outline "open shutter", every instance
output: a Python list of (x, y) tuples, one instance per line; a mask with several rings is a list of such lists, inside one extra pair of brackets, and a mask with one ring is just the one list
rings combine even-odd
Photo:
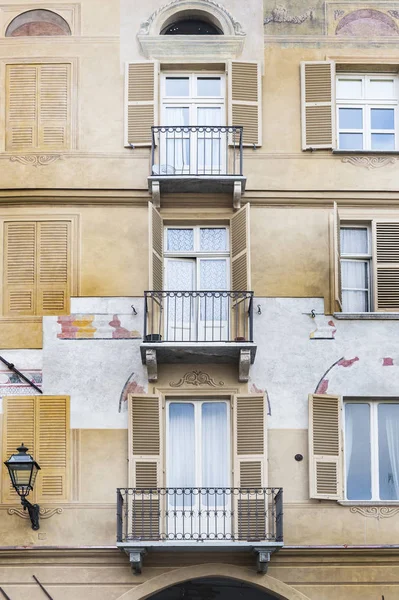
[(68, 483), (70, 431), (69, 397), (55, 396), (36, 396), (36, 421), (35, 425), (36, 435), (36, 459), (41, 468), (37, 478), (37, 502), (67, 501), (68, 497)]
[(35, 315), (35, 281), (36, 259), (36, 223), (32, 222), (22, 222), (6, 222), (4, 226), (4, 280), (3, 291), (4, 315)]
[(302, 150), (313, 149), (333, 148), (335, 137), (335, 115), (334, 111), (335, 103), (335, 63), (332, 61), (301, 62), (301, 102), (302, 124)]
[(343, 475), (342, 416), (341, 397), (329, 395), (309, 395), (309, 460), (310, 498), (325, 499), (343, 499)]
[(38, 147), (48, 150), (54, 149), (61, 150), (69, 147), (70, 130), (70, 64), (54, 64), (40, 65), (39, 70), (38, 94), (39, 100)]
[(37, 101), (38, 67), (35, 65), (6, 65), (6, 151), (28, 150), (36, 148), (37, 144), (37, 126), (38, 110)]
[(135, 489), (134, 494), (129, 497), (132, 520), (132, 529), (133, 537), (139, 539), (159, 539), (160, 524), (159, 515), (161, 498), (157, 490), (163, 483), (161, 458), (162, 454), (161, 416), (162, 412), (161, 397), (157, 395), (142, 395), (129, 395), (129, 486)]
[(136, 146), (150, 146), (152, 142), (152, 136), (151, 127), (155, 125), (155, 119), (157, 104), (157, 89), (158, 83), (157, 79), (158, 64), (153, 62), (126, 63), (125, 82), (125, 146), (132, 144)]
[(38, 270), (37, 277), (38, 295), (38, 314), (47, 315), (57, 315), (68, 314), (69, 310), (70, 282), (70, 221), (44, 221), (37, 224), (37, 256)]
[(340, 235), (340, 219), (337, 204), (338, 203), (334, 202), (333, 215), (333, 235), (334, 245), (333, 249), (334, 257), (334, 305), (333, 307), (334, 311), (342, 311), (342, 290), (341, 267), (341, 258)]
[(250, 279), (250, 204), (248, 203), (234, 214), (230, 221), (231, 264), (231, 279), (233, 291), (249, 291), (251, 286)]
[(257, 62), (244, 62), (230, 61), (229, 66), (228, 80), (229, 86), (229, 125), (236, 126), (243, 126), (243, 144), (247, 146), (262, 146), (261, 91), (261, 65)]
[(149, 281), (151, 290), (158, 291), (163, 291), (163, 272), (164, 268), (163, 263), (163, 219), (159, 212), (154, 208), (153, 204), (149, 201), (149, 247), (150, 253), (149, 260), (150, 274)]
[[(35, 435), (35, 396), (18, 396), (14, 397), (3, 398), (3, 461), (8, 459), (11, 455), (16, 453), (16, 449), (23, 442), (31, 454), (36, 458)], [(15, 502), (19, 504), (20, 500), (17, 494), (12, 487), (7, 468), (2, 464), (2, 496), (3, 502)]]
[(373, 249), (376, 260), (374, 261), (375, 307), (375, 311), (386, 311), (399, 312), (399, 222), (379, 221), (373, 221)]
[(265, 394), (235, 395), (233, 404), (234, 416), (234, 486), (241, 489), (235, 499), (236, 504), (234, 508), (236, 516), (235, 528), (238, 539), (245, 540), (253, 539), (264, 540), (267, 526), (267, 496), (263, 490), (267, 485), (267, 426), (266, 422), (267, 412), (267, 407)]

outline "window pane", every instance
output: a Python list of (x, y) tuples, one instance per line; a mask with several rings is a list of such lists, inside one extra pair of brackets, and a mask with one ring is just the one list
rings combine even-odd
[[(191, 403), (171, 403), (169, 406), (169, 445), (168, 468), (168, 487), (191, 487), (195, 486), (195, 439), (194, 416), (194, 405)], [(177, 495), (177, 502), (180, 497)]]
[(343, 312), (354, 313), (369, 312), (368, 299), (368, 292), (362, 291), (354, 291), (342, 290), (342, 308)]
[(371, 134), (371, 143), (372, 149), (377, 150), (395, 150), (395, 138), (394, 134), (384, 134), (380, 133), (378, 134)]
[(368, 288), (368, 262), (364, 261), (355, 261), (341, 260), (341, 265), (342, 287), (345, 288), (350, 288), (359, 289), (363, 290)]
[(345, 448), (346, 470), (346, 488), (348, 500), (367, 500), (371, 499), (371, 459), (370, 436), (370, 406), (367, 404), (355, 403), (347, 403), (345, 406)]
[(208, 252), (217, 251), (227, 251), (227, 230), (224, 228), (200, 228), (200, 250)]
[(394, 109), (381, 109), (371, 108), (371, 129), (386, 129), (390, 130), (394, 129)]
[[(229, 487), (229, 465), (228, 458), (229, 454), (227, 416), (227, 405), (223, 402), (207, 402), (202, 404), (202, 487)], [(224, 497), (220, 496), (221, 503), (224, 503)]]
[(380, 500), (399, 500), (399, 404), (391, 404), (385, 403), (378, 406), (379, 467)]
[(368, 233), (367, 228), (352, 228), (346, 227), (340, 229), (341, 250), (341, 254), (368, 254)]
[(355, 99), (362, 98), (362, 79), (338, 79), (337, 84), (337, 98), (344, 99)]
[(339, 136), (339, 148), (346, 150), (363, 150), (363, 135), (361, 134), (341, 133)]
[(194, 250), (194, 229), (175, 229), (167, 228), (167, 250), (177, 252), (186, 252)]
[(183, 96), (185, 97), (190, 95), (189, 84), (189, 77), (179, 78), (171, 77), (167, 77), (165, 81), (165, 96)]
[(197, 80), (197, 96), (221, 96), (221, 77), (216, 78), (212, 78), (199, 77)]
[(392, 79), (388, 80), (374, 79), (370, 79), (367, 87), (368, 91), (367, 93), (368, 99), (392, 99), (395, 97), (394, 80)]
[(339, 108), (339, 129), (363, 129), (363, 108)]

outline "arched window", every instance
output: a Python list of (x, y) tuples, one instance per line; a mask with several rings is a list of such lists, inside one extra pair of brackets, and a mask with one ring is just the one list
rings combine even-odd
[(71, 31), (67, 22), (58, 14), (48, 10), (39, 9), (37, 10), (32, 10), (22, 13), (13, 19), (7, 28), (6, 33), (6, 37), (29, 36), (62, 36), (71, 35)]
[(199, 18), (184, 18), (167, 25), (160, 33), (164, 35), (221, 35), (224, 33), (218, 27), (211, 23), (205, 21)]

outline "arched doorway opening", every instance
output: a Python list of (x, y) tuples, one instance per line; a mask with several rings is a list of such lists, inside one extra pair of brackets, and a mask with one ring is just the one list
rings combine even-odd
[(164, 590), (150, 597), (151, 600), (252, 600), (276, 600), (278, 597), (265, 591), (241, 581), (228, 578), (199, 578), (185, 581)]

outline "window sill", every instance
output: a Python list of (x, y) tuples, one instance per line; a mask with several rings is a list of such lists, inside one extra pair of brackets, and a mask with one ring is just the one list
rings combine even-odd
[(339, 500), (338, 503), (343, 506), (386, 506), (388, 505), (399, 506), (399, 500), (392, 500), (380, 501), (382, 500), (377, 501), (369, 500), (365, 501), (363, 500), (359, 501), (351, 500)]
[(391, 313), (387, 312), (387, 313), (374, 312), (362, 313), (346, 313), (336, 312), (338, 313), (333, 313), (333, 317), (338, 320), (399, 320), (399, 313)]
[(395, 155), (399, 155), (399, 150), (391, 150), (387, 151), (381, 150), (347, 150), (333, 149), (332, 152), (333, 154), (344, 155)]

